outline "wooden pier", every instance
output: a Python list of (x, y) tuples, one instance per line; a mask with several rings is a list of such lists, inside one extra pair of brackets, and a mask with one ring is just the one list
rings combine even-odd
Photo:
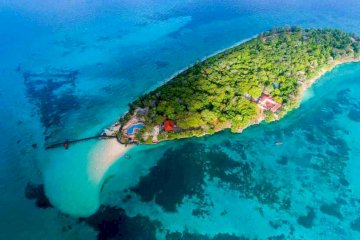
[(94, 139), (105, 139), (116, 138), (116, 136), (98, 135), (96, 136), (95, 136), (84, 138), (72, 140), (66, 140), (63, 142), (56, 143), (46, 146), (45, 150), (56, 148), (62, 146), (66, 149), (70, 146), (68, 145), (75, 143), (89, 140)]

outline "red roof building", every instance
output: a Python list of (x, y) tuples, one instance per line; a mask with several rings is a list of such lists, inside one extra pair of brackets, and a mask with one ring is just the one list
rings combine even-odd
[(276, 103), (271, 109), (271, 111), (275, 113), (282, 105), (280, 103)]
[(174, 123), (173, 121), (168, 119), (169, 120), (165, 120), (164, 123), (164, 131), (169, 132), (174, 131)]
[(272, 96), (267, 95), (264, 94), (259, 98), (258, 102), (260, 107), (265, 110), (269, 110), (275, 113), (282, 105), (281, 104), (274, 101), (272, 97)]

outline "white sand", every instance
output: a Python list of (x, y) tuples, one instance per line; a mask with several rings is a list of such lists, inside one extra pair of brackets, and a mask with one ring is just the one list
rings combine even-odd
[(88, 174), (90, 179), (93, 183), (98, 184), (102, 181), (108, 169), (112, 166), (114, 162), (126, 153), (131, 147), (125, 147), (125, 145), (121, 144), (115, 139), (105, 140), (99, 141), (94, 148), (90, 151), (89, 155)]
[(63, 148), (59, 148), (47, 151), (48, 160), (43, 172), (44, 176), (45, 191), (51, 202), (54, 206), (63, 212), (76, 216), (88, 216), (94, 213), (98, 208), (100, 204), (100, 191), (108, 169), (130, 148), (120, 144), (116, 139), (110, 139), (106, 140), (96, 140), (74, 144), (70, 146), (68, 150), (64, 150)]

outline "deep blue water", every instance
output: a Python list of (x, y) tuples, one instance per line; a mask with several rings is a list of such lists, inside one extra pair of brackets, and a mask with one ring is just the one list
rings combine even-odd
[(294, 25), (305, 27), (330, 27), (360, 34), (360, 1), (311, 0), (195, 1), (91, 1), (14, 0), (0, 2), (0, 152), (0, 239), (268, 239), (360, 239), (360, 161), (359, 157), (360, 111), (360, 64), (348, 64), (337, 68), (320, 79), (308, 92), (301, 106), (280, 121), (251, 127), (240, 134), (232, 134), (226, 131), (210, 136), (132, 148), (120, 159), (104, 157), (103, 153), (108, 153), (109, 143), (95, 140), (71, 145), (69, 149), (43, 150), (46, 145), (66, 139), (80, 138), (98, 134), (127, 110), (127, 105), (138, 96), (157, 87), (172, 75), (196, 61), (275, 26)]

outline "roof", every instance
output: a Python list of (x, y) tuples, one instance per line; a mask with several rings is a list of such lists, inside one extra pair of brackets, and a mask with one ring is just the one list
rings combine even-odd
[(264, 107), (271, 108), (274, 104), (272, 102), (268, 101), (264, 101), (263, 104), (264, 105), (266, 106)]
[(272, 96), (267, 95), (263, 94), (259, 99), (259, 102), (267, 101), (271, 100), (269, 101), (273, 101), (273, 100)]
[(167, 132), (174, 131), (174, 123), (173, 121), (168, 119), (169, 120), (165, 120), (164, 123), (164, 130)]
[(258, 103), (262, 106), (263, 109), (270, 110), (275, 113), (282, 105), (281, 103), (277, 103), (277, 102), (273, 100), (272, 96), (263, 94), (259, 99)]
[(282, 105), (280, 103), (276, 103), (271, 109), (271, 111), (275, 113)]

